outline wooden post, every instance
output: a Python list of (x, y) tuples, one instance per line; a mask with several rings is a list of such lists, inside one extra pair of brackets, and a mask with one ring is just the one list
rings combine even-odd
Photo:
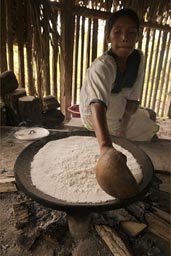
[(61, 12), (61, 61), (60, 65), (61, 69), (60, 86), (60, 95), (61, 109), (63, 113), (66, 117), (70, 116), (68, 110), (67, 112), (67, 108), (71, 105), (72, 93), (72, 79), (73, 59), (73, 47), (74, 41), (73, 43), (74, 37), (74, 16), (72, 16), (72, 9), (74, 2), (75, 1), (64, 0), (63, 3), (63, 8)]

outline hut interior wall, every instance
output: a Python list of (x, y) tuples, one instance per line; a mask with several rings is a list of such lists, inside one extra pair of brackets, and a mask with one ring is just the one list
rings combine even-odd
[[(55, 95), (61, 103), (61, 108), (63, 113), (68, 115), (67, 109), (69, 105), (75, 104), (79, 104), (79, 99), (80, 89), (83, 83), (86, 69), (96, 57), (103, 53), (109, 46), (105, 39), (105, 30), (106, 20), (112, 12), (122, 7), (128, 7), (136, 10), (141, 18), (141, 30), (137, 47), (141, 49), (144, 53), (146, 58), (146, 66), (143, 89), (141, 97), (141, 105), (155, 110), (158, 116), (167, 116), (170, 99), (171, 83), (171, 31), (169, 23), (171, 19), (171, 7), (168, 0), (162, 1), (154, 1), (153, 6), (151, 1), (97, 1), (93, 0), (85, 1), (68, 1), (72, 4), (67, 8), (67, 0), (59, 0), (51, 2), (47, 0), (29, 1), (23, 0), (19, 1), (13, 0), (1, 0), (1, 67), (1, 72), (8, 70), (13, 70), (17, 76), (20, 86), (26, 89), (28, 95), (46, 96), (50, 94)], [(72, 23), (72, 30), (68, 29)], [(73, 43), (72, 47), (69, 43)]]

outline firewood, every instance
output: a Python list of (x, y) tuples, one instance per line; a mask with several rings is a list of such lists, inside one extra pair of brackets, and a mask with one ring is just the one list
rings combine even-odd
[(157, 174), (157, 177), (163, 182), (159, 185), (159, 189), (162, 191), (169, 193), (171, 192), (170, 185), (171, 187), (170, 173), (169, 175), (165, 174)]
[(143, 202), (139, 201), (135, 203), (133, 203), (127, 207), (127, 210), (134, 216), (138, 219), (142, 220), (140, 221), (144, 220), (144, 216), (145, 206)]
[(122, 223), (121, 221), (121, 226), (126, 233), (130, 236), (134, 237), (138, 235), (147, 228), (147, 225), (143, 223), (139, 223), (134, 221), (123, 221)]
[(59, 106), (60, 108), (60, 105), (55, 96), (51, 95), (49, 95), (43, 98), (43, 104), (46, 110), (57, 109)]
[(23, 96), (25, 97), (20, 97), (19, 100), (18, 104), (19, 108), (19, 112), (21, 119), (21, 120), (26, 122), (28, 126), (39, 125), (43, 124), (42, 123), (42, 114), (41, 105), (41, 101), (40, 99), (33, 96)]
[(152, 207), (153, 210), (154, 208), (154, 214), (161, 218), (170, 224), (171, 224), (171, 214), (170, 214), (155, 207)]
[(18, 204), (14, 204), (13, 207), (14, 214), (15, 220), (15, 224), (16, 228), (19, 228), (17, 229), (24, 227), (29, 221), (29, 215), (28, 208), (25, 203), (22, 203)]
[(2, 99), (5, 105), (7, 118), (8, 125), (18, 125), (20, 121), (18, 105), (18, 99), (21, 97), (26, 95), (26, 92), (24, 88), (19, 88), (17, 89), (11, 93), (7, 94), (2, 96)]
[(113, 230), (109, 227), (105, 225), (95, 225), (96, 230), (97, 232), (107, 245), (112, 253), (113, 255), (122, 256), (131, 256), (131, 252), (130, 254), (129, 250), (123, 241), (114, 230)]
[(42, 230), (38, 229), (33, 229), (35, 230), (32, 230), (28, 233), (30, 234), (28, 234), (24, 232), (19, 235), (17, 241), (19, 246), (24, 249), (29, 250), (30, 250), (35, 243), (38, 238), (40, 237)]
[(8, 176), (0, 175), (0, 193), (5, 192), (12, 192), (17, 191), (16, 185), (15, 184), (15, 180), (14, 176)]
[(148, 224), (148, 230), (156, 235), (160, 237), (168, 242), (170, 242), (170, 225), (165, 221), (159, 217), (154, 214), (150, 213), (145, 213), (145, 218)]

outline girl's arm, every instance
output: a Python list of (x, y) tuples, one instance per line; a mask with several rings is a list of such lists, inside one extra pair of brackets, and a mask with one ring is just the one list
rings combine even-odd
[(139, 105), (139, 102), (138, 101), (128, 100), (126, 106), (124, 114), (121, 121), (120, 130), (118, 136), (125, 137), (128, 124), (131, 117), (137, 110)]
[(106, 113), (106, 109), (105, 105), (100, 102), (96, 102), (98, 103), (91, 103), (90, 108), (91, 106), (92, 117), (92, 121), (94, 130), (100, 147), (100, 150), (101, 154), (105, 152), (108, 149), (113, 147), (112, 145), (112, 141), (110, 136), (107, 124)]

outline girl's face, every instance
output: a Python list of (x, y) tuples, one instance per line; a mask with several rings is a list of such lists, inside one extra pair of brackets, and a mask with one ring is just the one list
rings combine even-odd
[(114, 24), (110, 32), (109, 37), (109, 41), (111, 44), (111, 48), (113, 53), (117, 56), (123, 58), (127, 58), (133, 51), (138, 38), (138, 33), (136, 25), (132, 19), (128, 16), (123, 16), (119, 18), (118, 18), (116, 22)]

